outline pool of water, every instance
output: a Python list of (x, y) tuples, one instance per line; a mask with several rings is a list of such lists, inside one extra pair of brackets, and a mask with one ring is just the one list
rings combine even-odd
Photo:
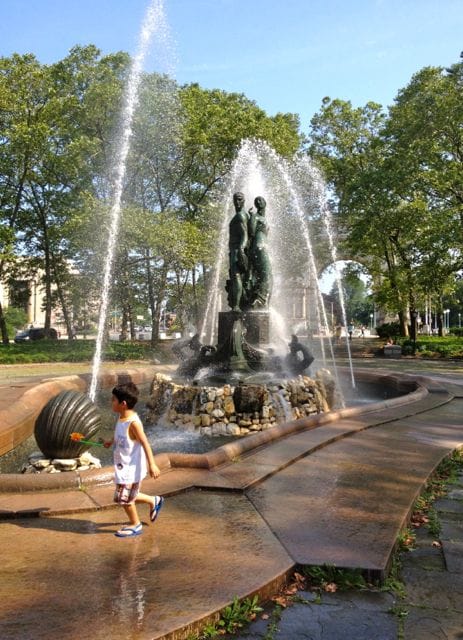
[[(139, 385), (140, 397), (137, 407), (140, 416), (145, 425), (145, 430), (154, 453), (172, 452), (187, 453), (203, 453), (214, 449), (224, 444), (231, 442), (238, 438), (230, 436), (211, 437), (161, 424), (151, 425), (146, 424), (145, 417), (147, 413), (146, 405), (149, 395), (150, 384)], [(356, 389), (343, 389), (347, 406), (356, 406), (396, 397), (402, 394), (390, 387), (383, 387), (376, 384), (363, 382), (358, 384)], [(19, 473), (31, 453), (38, 450), (35, 438), (31, 436), (15, 449), (0, 457), (0, 473)], [(107, 389), (99, 392), (96, 399), (102, 418), (102, 427), (98, 436), (111, 441), (117, 416), (110, 410), (111, 398), (111, 390)], [(91, 449), (91, 453), (100, 459), (103, 466), (112, 464), (112, 450), (96, 447)]]
[[(203, 453), (214, 449), (226, 443), (233, 441), (236, 437), (228, 436), (212, 437), (202, 436), (197, 432), (191, 432), (181, 429), (173, 428), (166, 425), (147, 425), (144, 418), (147, 413), (146, 405), (149, 395), (150, 384), (138, 385), (140, 392), (140, 398), (136, 408), (145, 426), (145, 431), (154, 453), (172, 452), (189, 453)], [(30, 453), (40, 450), (33, 435), (13, 450), (0, 457), (0, 473), (19, 473), (28, 460)], [(111, 390), (103, 390), (98, 393), (96, 400), (102, 419), (102, 426), (97, 436), (107, 440), (112, 440), (117, 415), (110, 410), (111, 398)], [(100, 460), (103, 466), (112, 464), (112, 449), (104, 449), (100, 447), (95, 447), (89, 451)]]

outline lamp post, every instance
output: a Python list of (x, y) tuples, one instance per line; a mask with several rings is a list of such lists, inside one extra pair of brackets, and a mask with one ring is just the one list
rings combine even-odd
[(461, 328), (461, 312), (458, 313), (458, 318), (459, 328)]
[(370, 315), (370, 334), (372, 333), (373, 327), (373, 320), (374, 314), (372, 313), (368, 314)]
[(444, 312), (444, 324), (447, 335), (449, 332), (449, 319), (450, 309), (445, 309)]
[(411, 323), (411, 336), (413, 343), (413, 355), (415, 355), (416, 351), (416, 322), (418, 314), (416, 310), (412, 310), (410, 311)]

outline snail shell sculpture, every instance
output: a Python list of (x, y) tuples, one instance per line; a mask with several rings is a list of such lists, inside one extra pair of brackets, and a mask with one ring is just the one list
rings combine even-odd
[(86, 394), (76, 391), (63, 391), (53, 398), (44, 406), (35, 423), (35, 428), (34, 432), (37, 445), (47, 458), (77, 458), (85, 451), (89, 449), (90, 445), (74, 441), (70, 437), (71, 433), (76, 432), (82, 433), (85, 439), (90, 439), (97, 433), (101, 426), (101, 417), (96, 407)]

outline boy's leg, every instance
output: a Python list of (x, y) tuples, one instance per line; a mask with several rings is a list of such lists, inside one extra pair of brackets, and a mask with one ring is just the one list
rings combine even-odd
[(149, 504), (150, 509), (149, 513), (151, 522), (155, 521), (160, 510), (163, 505), (164, 499), (160, 496), (151, 496), (143, 493), (139, 493), (136, 498), (136, 502), (141, 502)]
[(155, 499), (156, 497), (141, 493), (138, 493), (138, 494), (135, 501), (149, 504), (152, 508), (155, 504)]
[(128, 517), (131, 526), (135, 526), (141, 523), (138, 514), (135, 503), (130, 503), (132, 504), (122, 505)]

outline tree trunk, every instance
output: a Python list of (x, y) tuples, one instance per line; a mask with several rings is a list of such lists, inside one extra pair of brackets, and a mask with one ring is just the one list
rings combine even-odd
[(53, 265), (54, 276), (55, 278), (55, 283), (57, 287), (57, 291), (61, 306), (66, 326), (68, 338), (69, 342), (73, 340), (74, 332), (72, 323), (70, 315), (68, 310), (64, 293), (62, 288), (54, 254), (51, 252), (51, 258)]
[(52, 275), (51, 264), (50, 249), (46, 237), (45, 238), (45, 259), (44, 263), (45, 271), (45, 320), (44, 325), (46, 336), (50, 330), (51, 324), (52, 302), (52, 296), (51, 285)]
[(406, 337), (408, 337), (409, 333), (408, 328), (407, 315), (405, 311), (402, 310), (398, 312), (400, 328), (400, 335)]
[(5, 319), (4, 315), (3, 308), (0, 301), (0, 330), (2, 338), (2, 344), (7, 345), (9, 345), (9, 338)]
[(126, 341), (128, 336), (128, 315), (126, 306), (123, 306), (122, 309), (121, 327), (120, 340), (122, 341)]

